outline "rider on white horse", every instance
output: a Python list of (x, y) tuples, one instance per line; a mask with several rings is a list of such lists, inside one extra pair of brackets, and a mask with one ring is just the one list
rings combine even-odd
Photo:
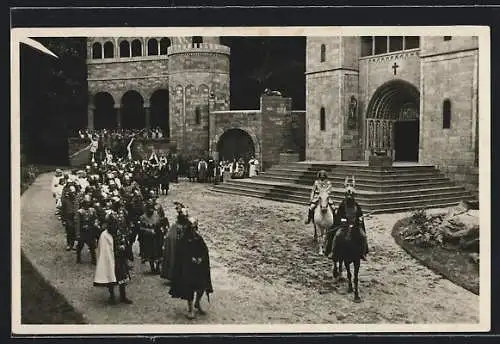
[[(330, 192), (332, 186), (331, 182), (327, 178), (326, 171), (320, 170), (317, 175), (317, 179), (314, 183), (311, 191), (310, 200), (310, 206), (308, 212), (308, 217), (305, 224), (309, 224), (313, 218), (315, 209), (318, 204), (319, 198), (319, 193), (324, 190)], [(330, 206), (333, 213), (335, 213), (333, 205), (333, 198), (329, 196), (329, 200), (328, 202)]]
[(348, 183), (348, 177), (346, 177), (344, 185), (345, 185), (345, 199), (340, 203), (335, 217), (334, 226), (340, 226), (333, 237), (332, 250), (334, 254), (337, 247), (337, 241), (339, 236), (344, 234), (346, 226), (343, 226), (346, 222), (355, 223), (359, 226), (362, 242), (363, 240), (362, 246), (361, 259), (366, 260), (366, 255), (368, 252), (368, 248), (366, 232), (362, 210), (359, 204), (355, 200), (355, 180), (353, 175), (352, 177), (352, 183)]

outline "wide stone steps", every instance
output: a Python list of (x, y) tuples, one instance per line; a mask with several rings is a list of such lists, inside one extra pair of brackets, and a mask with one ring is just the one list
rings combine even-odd
[(283, 165), (277, 165), (256, 177), (249, 179), (226, 179), (224, 183), (210, 187), (212, 190), (228, 194), (243, 195), (260, 198), (307, 205), (309, 201), (310, 191), (318, 170), (325, 169), (333, 186), (331, 194), (337, 204), (344, 198), (344, 181), (346, 176), (354, 175), (356, 180), (356, 199), (367, 212), (388, 212), (410, 210), (418, 208), (443, 207), (455, 205), (464, 200), (472, 200), (473, 196), (462, 187), (454, 184), (432, 165), (403, 165), (390, 167), (383, 170), (373, 168), (361, 163), (292, 163)]
[[(356, 189), (365, 190), (369, 190), (376, 191), (374, 190), (407, 189), (414, 189), (415, 187), (436, 186), (444, 186), (449, 185), (449, 180), (444, 177), (435, 177), (419, 178), (421, 177), (413, 179), (396, 180), (360, 179), (356, 179)], [(296, 177), (268, 175), (261, 175), (263, 176), (256, 177), (255, 180), (276, 182), (283, 183), (292, 183), (311, 187), (314, 182), (315, 178)], [(344, 187), (345, 178), (342, 179), (338, 178), (328, 178), (334, 187), (338, 187), (339, 188)]]
[[(408, 200), (396, 202), (384, 203), (365, 203), (358, 200), (358, 202), (363, 208), (365, 212), (372, 213), (384, 213), (406, 211), (421, 208), (438, 208), (452, 206), (457, 204), (464, 199), (463, 197), (449, 196), (450, 197), (437, 198), (409, 201)], [(309, 202), (308, 198), (286, 193), (274, 192), (268, 192), (254, 189), (244, 190), (240, 188), (236, 188), (216, 186), (209, 187), (214, 191), (227, 194), (234, 195), (247, 196), (257, 198), (304, 205), (304, 208), (308, 206)], [(342, 199), (342, 197), (334, 197), (334, 201), (337, 205)]]
[[(464, 188), (459, 186), (451, 185), (446, 185), (448, 186), (435, 188), (431, 187), (428, 187), (424, 189), (398, 190), (394, 189), (383, 192), (376, 192), (364, 190), (357, 190), (357, 200), (379, 200), (382, 202), (389, 198), (391, 199), (415, 197), (422, 197), (430, 195), (434, 196), (438, 192), (442, 194), (446, 193), (463, 194)], [(309, 199), (311, 188), (311, 186), (293, 184), (277, 183), (273, 183), (252, 179), (250, 180), (237, 180), (232, 179), (228, 180), (223, 184), (217, 187), (229, 187), (234, 188), (262, 190), (266, 191), (283, 192), (299, 196), (303, 196)], [(331, 193), (332, 196), (344, 197), (344, 188), (336, 188), (334, 187)]]

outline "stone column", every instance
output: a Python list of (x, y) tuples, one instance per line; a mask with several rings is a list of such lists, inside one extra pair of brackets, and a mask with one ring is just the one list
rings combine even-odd
[(122, 126), (121, 106), (121, 105), (122, 104), (114, 104), (114, 106), (116, 113), (116, 120), (117, 128), (121, 128)]
[(92, 104), (88, 104), (88, 119), (87, 128), (91, 130), (95, 129), (94, 128), (94, 114), (95, 106)]
[(145, 128), (148, 130), (152, 129), (151, 128), (150, 108), (150, 106), (149, 102), (145, 102), (144, 105), (145, 124)]

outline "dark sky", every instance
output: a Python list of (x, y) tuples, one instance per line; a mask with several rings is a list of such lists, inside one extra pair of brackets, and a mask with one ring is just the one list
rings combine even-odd
[(220, 42), (231, 47), (231, 109), (258, 109), (260, 103), (259, 98), (262, 91), (266, 88), (279, 90), (285, 95), (293, 98), (293, 109), (298, 110), (305, 110), (305, 37), (222, 37)]
[[(87, 108), (86, 91), (85, 38), (61, 38), (53, 39), (47, 38), (42, 42), (62, 58), (56, 59), (25, 45), (21, 45), (21, 141), (28, 160), (39, 163), (64, 163), (67, 156), (67, 140), (68, 130), (86, 125)], [(280, 91), (293, 99), (293, 110), (305, 110), (305, 37), (223, 37), (221, 42), (231, 48), (230, 86), (231, 98), (231, 109), (259, 109), (261, 92), (266, 88)]]

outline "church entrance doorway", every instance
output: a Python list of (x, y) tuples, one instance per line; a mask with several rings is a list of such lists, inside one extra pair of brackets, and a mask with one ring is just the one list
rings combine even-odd
[(394, 144), (395, 152), (394, 161), (418, 161), (419, 133), (419, 121), (418, 120), (414, 121), (400, 121), (394, 123)]
[(217, 146), (217, 150), (219, 157), (220, 161), (227, 160), (231, 161), (234, 159), (238, 160), (238, 159), (242, 158), (247, 162), (251, 157), (255, 155), (255, 148), (254, 143), (251, 136), (245, 131), (241, 129), (229, 129), (222, 134), (218, 141)]
[(419, 111), (420, 95), (418, 89), (410, 83), (402, 80), (393, 80), (382, 85), (375, 91), (368, 105), (366, 117), (366, 147), (369, 152), (378, 151), (385, 151), (396, 161), (418, 161), (419, 143)]

